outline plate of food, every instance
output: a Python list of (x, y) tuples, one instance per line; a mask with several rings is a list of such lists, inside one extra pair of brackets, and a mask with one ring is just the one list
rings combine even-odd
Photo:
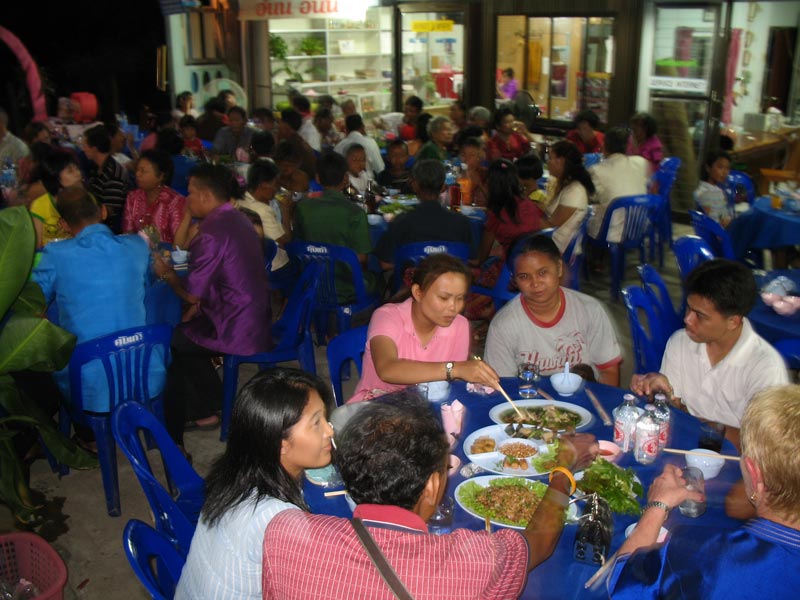
[(496, 405), (489, 412), (490, 419), (496, 423), (503, 425), (517, 423), (544, 429), (563, 431), (571, 429), (580, 429), (589, 425), (592, 420), (592, 415), (585, 409), (575, 404), (552, 400), (542, 400), (538, 399), (528, 400), (515, 400), (515, 404), (523, 415), (522, 419), (507, 402)]
[(640, 500), (644, 495), (644, 489), (640, 481), (631, 468), (622, 468), (602, 458), (597, 458), (589, 467), (575, 475), (578, 490), (584, 493), (596, 493), (607, 502), (611, 511), (620, 514), (639, 515), (641, 511)]
[(534, 477), (549, 473), (555, 466), (556, 447), (541, 440), (516, 437), (508, 432), (505, 425), (493, 425), (474, 431), (464, 441), (463, 448), (468, 460), (486, 470), (494, 473), (516, 475), (524, 477)]
[[(466, 480), (457, 486), (454, 496), (459, 506), (471, 515), (482, 521), (488, 516), (492, 524), (517, 529), (525, 529), (536, 510), (547, 489), (547, 485), (541, 482), (517, 477), (492, 475), (476, 477)], [(567, 521), (573, 520), (578, 512), (574, 503), (569, 506), (567, 514)]]

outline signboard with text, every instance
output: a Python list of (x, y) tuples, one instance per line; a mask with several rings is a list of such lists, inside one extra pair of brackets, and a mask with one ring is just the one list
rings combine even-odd
[(707, 93), (708, 87), (708, 80), (701, 79), (674, 77), (664, 77), (654, 76), (650, 78), (650, 89), (668, 91), (690, 93)]
[(378, 4), (373, 2), (363, 3), (356, 3), (352, 0), (239, 0), (239, 20), (259, 20), (283, 18), (326, 17), (352, 19), (363, 18), (368, 5)]

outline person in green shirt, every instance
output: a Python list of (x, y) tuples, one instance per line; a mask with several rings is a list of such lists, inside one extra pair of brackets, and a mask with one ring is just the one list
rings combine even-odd
[[(346, 197), (342, 191), (348, 180), (348, 167), (345, 158), (334, 152), (326, 152), (317, 160), (317, 178), (323, 189), (322, 196), (315, 198), (307, 198), (299, 202), (296, 208), (294, 230), (297, 239), (310, 242), (322, 243), (347, 247), (355, 251), (364, 271), (364, 280), (368, 290), (376, 289), (377, 277), (372, 273), (365, 270), (369, 253), (372, 249), (367, 218), (365, 211)], [(337, 299), (341, 303), (348, 303), (355, 299), (355, 292), (352, 280), (352, 275), (344, 265), (337, 265), (336, 276)]]
[(421, 147), (416, 156), (416, 160), (435, 159), (443, 161), (448, 158), (447, 148), (452, 143), (453, 133), (452, 122), (448, 117), (442, 116), (436, 116), (428, 124), (428, 130), (429, 140)]

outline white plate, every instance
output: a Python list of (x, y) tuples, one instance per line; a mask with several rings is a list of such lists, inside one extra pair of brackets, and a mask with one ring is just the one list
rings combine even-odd
[[(461, 488), (469, 482), (474, 482), (483, 487), (488, 486), (490, 481), (500, 478), (510, 478), (507, 476), (493, 475), (481, 476), (468, 479), (459, 484), (455, 490), (454, 497), (457, 504), (468, 513), (483, 522), (486, 519), (473, 510), (465, 506), (461, 501), (459, 496)], [(574, 520), (577, 514), (577, 508), (574, 503), (569, 505), (567, 513), (567, 522)], [(494, 520), (489, 520), (495, 526), (511, 528), (524, 531), (525, 527), (500, 523)]]
[(336, 487), (344, 485), (336, 468), (333, 464), (330, 464), (325, 467), (314, 469), (305, 469), (305, 476), (312, 484), (324, 487)]
[[(513, 402), (519, 407), (543, 407), (548, 405), (552, 405), (558, 408), (569, 410), (579, 415), (581, 419), (575, 429), (580, 429), (586, 427), (591, 423), (593, 417), (586, 409), (574, 404), (555, 400), (533, 399), (520, 399)], [(509, 410), (513, 412), (513, 408), (506, 402), (493, 406), (488, 415), (492, 421), (499, 424), (505, 425), (499, 416)]]
[[(468, 460), (493, 473), (523, 477), (531, 477), (543, 475), (550, 471), (541, 472), (534, 468), (532, 462), (539, 453), (546, 451), (547, 445), (539, 440), (528, 440), (521, 438), (513, 438), (505, 432), (505, 425), (494, 425), (479, 429), (469, 435), (463, 443), (463, 449)], [(535, 446), (538, 450), (537, 454), (527, 459), (530, 463), (528, 470), (511, 469), (502, 467), (504, 456), (499, 450), (500, 446), (508, 441), (518, 441)], [(478, 437), (492, 437), (495, 441), (497, 450), (492, 452), (474, 454), (469, 450)]]
[(399, 195), (395, 197), (394, 196), (393, 201), (398, 203), (404, 206), (414, 206), (420, 204), (420, 200), (416, 196), (404, 195)]

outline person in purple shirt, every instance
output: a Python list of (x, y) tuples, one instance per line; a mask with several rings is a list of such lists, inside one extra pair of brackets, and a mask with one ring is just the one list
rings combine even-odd
[(165, 279), (187, 305), (182, 324), (175, 329), (172, 341), (173, 360), (168, 372), (165, 400), (166, 426), (176, 443), (183, 447), (183, 434), (187, 411), (200, 425), (215, 425), (219, 422), (214, 412), (220, 408), (223, 392), (221, 383), (209, 358), (229, 353), (247, 355), (268, 351), (271, 345), (270, 327), (271, 319), (268, 285), (261, 244), (252, 225), (228, 200), (239, 190), (233, 173), (224, 166), (203, 163), (194, 169), (189, 176), (187, 207), (192, 217), (200, 220), (199, 231), (189, 246), (189, 275), (182, 281), (172, 268), (159, 258), (154, 265), (157, 275)]
[(504, 99), (513, 100), (518, 90), (519, 86), (518, 82), (514, 77), (514, 72), (512, 68), (506, 68), (501, 73), (501, 80), (497, 85), (497, 97)]

